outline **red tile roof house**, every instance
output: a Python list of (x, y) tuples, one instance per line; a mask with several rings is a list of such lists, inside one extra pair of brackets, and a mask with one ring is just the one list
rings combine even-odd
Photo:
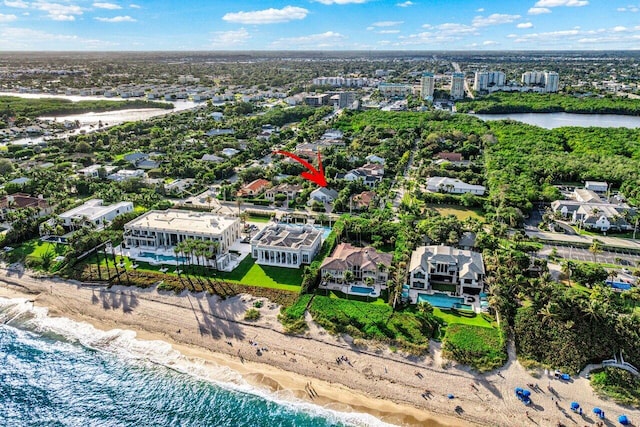
[(352, 197), (353, 208), (360, 210), (369, 208), (376, 195), (373, 191), (365, 191), (363, 193), (357, 194)]
[(270, 186), (270, 181), (263, 179), (256, 179), (250, 183), (245, 185), (238, 191), (237, 196), (243, 197), (250, 196), (256, 196), (262, 193), (266, 188)]
[(38, 216), (44, 216), (49, 214), (52, 212), (52, 208), (44, 198), (40, 197), (33, 197), (29, 195), (20, 193), (17, 193), (12, 195), (8, 195), (0, 198), (0, 221), (6, 220), (7, 213), (18, 209), (22, 209), (31, 207), (36, 209), (38, 213)]
[(331, 283), (343, 283), (345, 272), (350, 270), (353, 274), (354, 282), (364, 283), (367, 278), (371, 278), (374, 285), (384, 289), (387, 283), (389, 270), (393, 256), (392, 254), (379, 252), (374, 247), (363, 247), (365, 248), (354, 247), (347, 243), (343, 243), (338, 245), (331, 256), (325, 258), (320, 268), (323, 281), (322, 285), (331, 289)]
[(436, 154), (436, 158), (442, 159), (445, 160), (452, 162), (461, 162), (463, 159), (462, 154), (460, 153), (444, 152), (439, 152), (441, 153)]

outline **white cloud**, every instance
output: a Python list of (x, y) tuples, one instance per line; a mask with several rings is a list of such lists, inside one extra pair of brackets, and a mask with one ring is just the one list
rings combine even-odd
[(481, 13), (485, 11), (485, 9), (483, 8), (479, 8), (475, 10), (477, 11), (475, 12)]
[(625, 32), (629, 30), (626, 27), (622, 26), (616, 26), (611, 30), (614, 32)]
[(313, 0), (315, 1), (325, 5), (330, 5), (335, 4), (339, 5), (350, 4), (360, 4), (364, 3), (369, 0)]
[(370, 24), (374, 27), (390, 27), (400, 25), (404, 23), (404, 21), (380, 21), (372, 24)]
[(400, 33), (400, 30), (382, 30), (377, 32), (379, 33), (377, 34), (395, 34)]
[(249, 32), (245, 28), (241, 28), (237, 30), (213, 32), (212, 44), (216, 47), (224, 48), (242, 45), (251, 38)]
[(498, 44), (496, 41), (488, 40), (486, 42), (485, 40), (482, 44), (485, 46), (495, 45)]
[(533, 6), (537, 7), (550, 8), (563, 6), (570, 7), (580, 7), (588, 5), (590, 1), (584, 0), (540, 0)]
[(480, 27), (496, 25), (510, 23), (518, 19), (520, 19), (520, 15), (497, 14), (493, 14), (486, 17), (481, 16), (477, 16), (473, 18), (472, 25), (475, 27)]
[(122, 9), (122, 7), (118, 5), (113, 3), (101, 2), (95, 2), (97, 3), (93, 3), (93, 7), (101, 9), (114, 10)]
[(529, 9), (527, 13), (530, 15), (535, 15), (546, 14), (551, 13), (551, 10), (547, 8), (541, 7), (533, 7)]
[(126, 16), (118, 16), (110, 18), (103, 17), (99, 17), (93, 18), (96, 20), (101, 22), (110, 23), (132, 22), (137, 22), (137, 20), (128, 15)]
[(533, 28), (533, 24), (530, 22), (526, 22), (524, 23), (520, 23), (515, 27), (523, 29)]
[(1, 14), (0, 12), (0, 23), (6, 23), (15, 21), (17, 18), (17, 16), (13, 14)]
[(139, 9), (142, 7), (139, 5), (135, 4), (131, 3), (133, 4), (129, 4), (129, 7), (135, 9)]
[(640, 7), (635, 5), (630, 5), (626, 7), (620, 7), (616, 9), (619, 12), (629, 12), (636, 13), (640, 11)]
[(291, 6), (287, 6), (281, 9), (270, 8), (265, 10), (245, 12), (243, 11), (225, 14), (222, 19), (228, 22), (247, 24), (268, 24), (288, 22), (294, 20), (300, 20), (305, 18), (309, 11), (303, 8)]
[(75, 16), (83, 14), (83, 9), (79, 6), (71, 4), (66, 4), (54, 3), (43, 1), (38, 1), (31, 4), (32, 7), (39, 10), (47, 13), (47, 17), (56, 21), (75, 21)]
[(28, 3), (25, 2), (21, 0), (11, 1), (9, 1), (5, 0), (4, 2), (5, 6), (9, 7), (18, 8), (27, 8), (29, 7)]
[(110, 47), (117, 46), (117, 43), (99, 40), (82, 38), (75, 35), (55, 34), (29, 28), (4, 27), (6, 28), (0, 28), (0, 49), (5, 50), (49, 50), (53, 49), (78, 50), (86, 50), (88, 49), (103, 50)]
[(407, 0), (407, 1), (401, 3), (397, 3), (396, 6), (405, 8), (410, 6), (415, 5), (415, 3), (411, 1)]
[(327, 32), (305, 36), (279, 39), (272, 43), (272, 47), (280, 47), (285, 46), (289, 48), (299, 49), (303, 48), (314, 49), (320, 48), (323, 49), (333, 47), (341, 47), (346, 38), (347, 37), (339, 33), (332, 31), (327, 31)]

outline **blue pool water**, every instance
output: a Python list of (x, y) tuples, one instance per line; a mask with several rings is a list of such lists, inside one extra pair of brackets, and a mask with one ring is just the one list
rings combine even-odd
[(373, 288), (357, 286), (351, 286), (350, 289), (350, 291), (354, 293), (365, 294), (371, 294), (375, 291)]
[(457, 305), (460, 306), (464, 304), (464, 298), (458, 297), (452, 297), (445, 294), (437, 293), (432, 295), (424, 294), (418, 294), (417, 302), (429, 302), (432, 306), (440, 308), (445, 308), (450, 309)]
[(180, 262), (184, 262), (188, 259), (185, 257), (179, 257), (164, 255), (160, 255), (149, 252), (140, 252), (139, 255), (140, 257), (149, 258), (153, 259), (159, 262), (170, 262), (175, 263)]

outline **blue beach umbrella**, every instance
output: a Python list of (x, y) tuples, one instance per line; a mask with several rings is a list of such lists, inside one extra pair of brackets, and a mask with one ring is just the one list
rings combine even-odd
[(618, 418), (619, 423), (623, 425), (627, 425), (629, 424), (629, 420), (627, 416), (625, 415), (620, 415)]
[(581, 406), (576, 402), (571, 402), (571, 409), (575, 410), (579, 408)]
[(522, 392), (522, 395), (526, 397), (529, 397), (531, 395), (531, 391), (526, 389), (525, 388)]
[(593, 408), (593, 413), (598, 414), (599, 414), (603, 411), (600, 408), (596, 407)]
[(515, 388), (515, 393), (518, 394), (522, 394), (523, 390), (522, 388), (518, 387)]
[(453, 399), (455, 396), (452, 394), (448, 394), (448, 396), (446, 396), (450, 399)]

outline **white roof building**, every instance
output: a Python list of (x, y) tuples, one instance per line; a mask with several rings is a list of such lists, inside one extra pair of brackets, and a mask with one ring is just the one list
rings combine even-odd
[(116, 216), (133, 211), (133, 202), (121, 202), (114, 204), (104, 206), (102, 199), (91, 199), (80, 206), (58, 215), (63, 222), (63, 226), (68, 228), (75, 229), (91, 225), (95, 226), (98, 230), (102, 228), (113, 220)]
[(291, 225), (278, 224), (265, 227), (251, 240), (252, 254), (257, 264), (290, 268), (298, 268), (303, 264), (310, 264), (317, 253), (322, 242), (322, 232), (317, 228), (310, 226), (297, 226)]
[(482, 196), (485, 192), (485, 187), (480, 185), (475, 185), (469, 184), (457, 179), (446, 177), (439, 177), (432, 177), (427, 180), (427, 190), (433, 192), (442, 192), (454, 194), (459, 194), (470, 193)]

